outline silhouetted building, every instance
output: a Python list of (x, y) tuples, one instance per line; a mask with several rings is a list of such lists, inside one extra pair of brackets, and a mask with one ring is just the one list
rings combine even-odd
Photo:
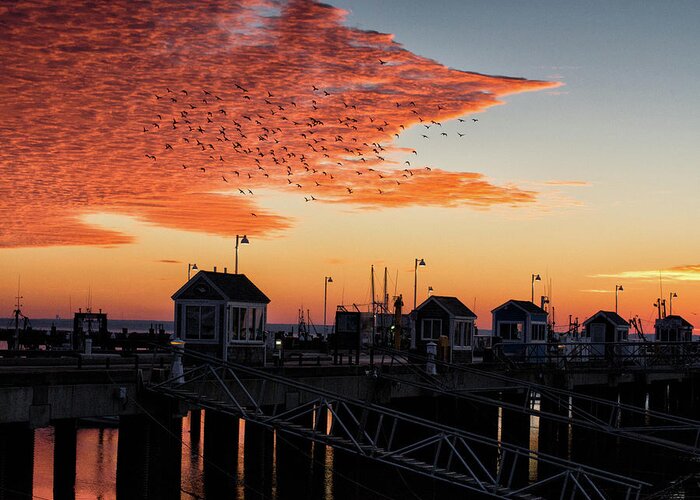
[(583, 331), (580, 339), (584, 341), (588, 340), (591, 343), (589, 351), (593, 358), (603, 356), (610, 361), (617, 355), (625, 354), (626, 350), (623, 346), (615, 346), (613, 343), (626, 342), (628, 339), (630, 324), (615, 312), (601, 310), (583, 322)]
[(432, 295), (417, 307), (413, 314), (415, 315), (416, 347), (420, 352), (425, 353), (427, 344), (432, 341), (438, 345), (438, 355), (440, 359), (451, 362), (471, 362), (474, 336), (476, 315), (456, 297), (440, 296)]
[(492, 310), (492, 335), (500, 339), (502, 352), (508, 355), (525, 356), (525, 348), (527, 344), (539, 343), (546, 344), (547, 336), (547, 322), (548, 312), (532, 302), (512, 299)]
[(655, 340), (662, 342), (688, 342), (692, 341), (693, 325), (679, 315), (667, 315), (665, 318), (657, 319), (655, 323)]
[(222, 359), (251, 364), (263, 364), (265, 357), (265, 337), (267, 305), (271, 300), (243, 274), (234, 274), (205, 271), (200, 271), (172, 296), (175, 303), (174, 335), (184, 340), (186, 349), (191, 349), (218, 357)]
[(615, 312), (601, 310), (583, 322), (583, 329), (582, 338), (589, 338), (591, 343), (607, 343), (628, 341), (630, 324)]

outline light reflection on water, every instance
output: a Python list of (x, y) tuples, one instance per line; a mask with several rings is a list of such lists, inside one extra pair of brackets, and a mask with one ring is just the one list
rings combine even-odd
[[(238, 426), (238, 442), (235, 449), (236, 463), (227, 474), (235, 484), (227, 498), (239, 500), (254, 498), (266, 498), (284, 500), (298, 497), (290, 496), (290, 487), (301, 493), (307, 487), (315, 489), (307, 498), (315, 500), (342, 500), (346, 498), (408, 498), (410, 491), (400, 491), (396, 486), (398, 479), (408, 489), (409, 485), (393, 471), (376, 473), (375, 465), (359, 464), (339, 455), (337, 460), (333, 449), (317, 443), (305, 446), (283, 434), (273, 433), (269, 442), (254, 437), (247, 450), (260, 450), (261, 455), (272, 458), (267, 470), (262, 472), (258, 462), (246, 456), (246, 423), (240, 419)], [(118, 432), (117, 428), (84, 428), (77, 431), (77, 458), (75, 492), (76, 500), (91, 499), (116, 500), (116, 483)], [(204, 447), (204, 415), (200, 422), (199, 433), (190, 432), (190, 416), (183, 419), (181, 472), (182, 499), (206, 499)], [(53, 499), (54, 428), (36, 429), (34, 452), (34, 499)], [(540, 448), (540, 418), (532, 416), (529, 420), (530, 425), (529, 444), (531, 451)], [(697, 498), (686, 495), (685, 486), (666, 490), (667, 498)], [(537, 480), (539, 463), (530, 458), (526, 472), (530, 481)], [(564, 424), (566, 431), (563, 438), (568, 445), (562, 450), (565, 455), (571, 454), (571, 426)], [(498, 410), (498, 438), (501, 438), (502, 410)], [(325, 428), (331, 429), (332, 417), (329, 411)], [(384, 488), (388, 490), (383, 494), (376, 491)], [(290, 467), (295, 469), (290, 480)], [(635, 456), (632, 450), (628, 457)], [(280, 447), (285, 449), (284, 457)]]
[[(116, 482), (118, 439), (118, 428), (82, 428), (77, 430), (75, 500), (116, 500)], [(190, 419), (189, 415), (183, 419), (182, 445), (182, 498), (205, 498), (204, 471), (204, 417), (200, 421), (199, 437), (190, 432)], [(53, 426), (35, 430), (33, 496), (37, 499), (53, 499), (53, 476), (55, 435)], [(324, 500), (331, 500), (333, 496), (333, 449), (314, 443), (310, 449), (309, 474), (313, 473), (313, 462), (319, 463), (324, 469), (324, 489), (319, 499)], [(235, 475), (236, 482), (235, 495), (236, 500), (245, 500), (248, 487), (246, 475), (246, 462), (244, 458), (246, 421), (240, 420), (238, 431), (237, 457)], [(275, 432), (272, 437), (272, 461), (270, 498), (274, 500), (278, 499), (278, 458), (277, 451), (279, 439), (286, 439)], [(331, 418), (328, 414), (328, 429), (331, 424)], [(319, 452), (322, 446), (326, 448), (325, 453)]]
[[(113, 428), (91, 428), (89, 429), (78, 429), (77, 434), (76, 476), (75, 483), (76, 500), (111, 500), (116, 499), (116, 470), (118, 431)], [(50, 427), (35, 430), (34, 463), (34, 498), (53, 498), (54, 429)]]

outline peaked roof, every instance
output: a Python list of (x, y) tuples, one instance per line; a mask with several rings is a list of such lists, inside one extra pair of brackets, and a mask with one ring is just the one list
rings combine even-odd
[(689, 327), (693, 328), (693, 325), (691, 324), (686, 320), (680, 316), (678, 315), (667, 315), (664, 319), (660, 320), (657, 319), (657, 323), (662, 322), (666, 320), (670, 322), (671, 321), (679, 321), (683, 327)]
[(473, 312), (456, 297), (446, 296), (439, 296), (433, 295), (416, 308), (419, 309), (425, 304), (432, 300), (436, 302), (446, 310), (450, 314), (454, 316), (460, 317), (477, 318), (476, 314)]
[(520, 300), (511, 299), (491, 311), (492, 313), (510, 304), (514, 304), (521, 309), (530, 314), (541, 314), (548, 315), (547, 311), (536, 305), (533, 302)]
[(584, 325), (588, 324), (597, 317), (603, 316), (612, 323), (617, 326), (625, 326), (629, 328), (630, 324), (615, 312), (601, 310), (583, 322)]
[(199, 271), (196, 275), (189, 280), (185, 285), (172, 296), (173, 300), (177, 298), (199, 279), (204, 278), (223, 294), (227, 301), (236, 302), (269, 303), (270, 299), (255, 285), (243, 274), (238, 274), (222, 273), (210, 271)]

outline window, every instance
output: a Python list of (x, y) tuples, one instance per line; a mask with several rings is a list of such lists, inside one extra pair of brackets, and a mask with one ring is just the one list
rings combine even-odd
[(185, 338), (199, 340), (215, 340), (216, 311), (214, 306), (187, 305), (185, 309)]
[(620, 342), (627, 341), (628, 339), (628, 329), (624, 328), (621, 328), (617, 329), (617, 341)]
[(522, 335), (523, 333), (523, 322), (498, 322), (498, 335), (504, 340), (515, 341), (519, 341), (523, 339)]
[(472, 345), (473, 334), (474, 330), (474, 326), (472, 322), (468, 321), (455, 321), (454, 347), (467, 347)]
[(227, 328), (228, 332), (228, 337), (230, 341), (259, 341), (263, 340), (264, 319), (264, 308), (258, 307), (242, 307), (230, 306), (228, 316), (229, 320)]
[(542, 341), (546, 340), (546, 324), (542, 323), (531, 323), (531, 341)]
[(422, 340), (437, 340), (441, 334), (442, 327), (442, 323), (441, 319), (424, 319), (422, 325)]

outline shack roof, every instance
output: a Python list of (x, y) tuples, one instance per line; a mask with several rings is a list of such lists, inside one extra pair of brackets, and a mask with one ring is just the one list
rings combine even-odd
[(200, 271), (172, 296), (173, 301), (180, 298), (184, 293), (201, 280), (206, 280), (216, 290), (222, 295), (224, 300), (231, 302), (262, 303), (269, 303), (270, 299), (244, 274), (234, 274), (209, 271)]

